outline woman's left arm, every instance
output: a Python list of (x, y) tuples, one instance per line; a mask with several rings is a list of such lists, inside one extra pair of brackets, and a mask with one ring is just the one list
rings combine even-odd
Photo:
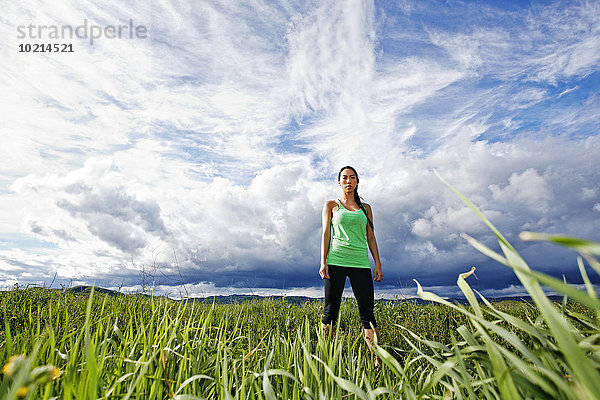
[[(374, 279), (379, 282), (381, 281), (383, 277), (381, 261), (380, 261), (377, 244), (374, 232), (369, 223), (367, 221), (367, 243), (372, 255), (375, 262)], [(373, 223), (373, 216), (372, 211), (370, 205), (364, 204), (367, 215)]]

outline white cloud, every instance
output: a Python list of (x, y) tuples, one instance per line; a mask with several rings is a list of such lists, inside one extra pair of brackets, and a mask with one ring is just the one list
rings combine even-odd
[(330, 111), (338, 107), (346, 108), (356, 106), (356, 102), (360, 102), (360, 94), (367, 89), (365, 85), (369, 83), (374, 72), (374, 51), (373, 2), (353, 1), (343, 3), (332, 1), (325, 2), (319, 7), (302, 16), (296, 15), (292, 20), (288, 34), (289, 50), (288, 66), (293, 101), (292, 110), (302, 114), (313, 112)]
[(513, 102), (507, 107), (512, 110), (517, 109), (529, 108), (534, 105), (547, 98), (547, 92), (548, 91), (534, 88), (528, 88), (518, 93), (510, 99)]
[(494, 200), (502, 203), (515, 205), (520, 203), (528, 207), (533, 211), (547, 212), (549, 203), (552, 201), (552, 190), (542, 176), (534, 168), (530, 168), (519, 174), (515, 172), (510, 176), (508, 185), (502, 188), (498, 185), (490, 185)]
[(469, 70), (476, 71), (481, 68), (484, 64), (497, 60), (500, 54), (506, 53), (510, 48), (510, 44), (508, 40), (508, 33), (502, 29), (479, 28), (470, 34), (466, 34), (446, 33), (433, 30), (430, 31), (431, 42), (435, 45), (441, 47), (446, 50), (451, 57), (463, 68)]
[[(559, 78), (573, 76), (585, 76), (596, 70), (600, 56), (600, 26), (598, 19), (600, 8), (596, 3), (584, 3), (569, 7), (569, 12), (551, 6), (542, 9), (538, 18), (533, 18), (529, 20), (531, 30), (535, 32), (547, 32), (552, 34), (554, 40), (549, 43), (541, 43), (536, 53), (537, 57), (537, 78), (554, 82)], [(536, 39), (540, 39), (539, 35), (531, 35)]]

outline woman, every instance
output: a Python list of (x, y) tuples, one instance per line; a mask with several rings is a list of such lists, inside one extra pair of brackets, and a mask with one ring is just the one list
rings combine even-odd
[[(338, 172), (338, 184), (342, 190), (342, 194), (339, 199), (327, 201), (323, 207), (322, 218), (323, 233), (322, 238), (320, 276), (324, 279), (325, 293), (325, 302), (324, 315), (322, 321), (322, 334), (329, 337), (332, 333), (331, 323), (337, 319), (346, 277), (350, 278), (351, 285), (358, 304), (360, 316), (367, 341), (370, 347), (372, 342), (379, 339), (379, 332), (374, 315), (374, 291), (370, 273), (367, 244), (375, 261), (374, 280), (381, 282), (383, 275), (373, 228), (373, 219), (371, 207), (367, 203), (362, 203), (357, 191), (359, 180), (356, 170), (350, 166), (345, 166)], [(333, 238), (330, 232), (333, 227)]]

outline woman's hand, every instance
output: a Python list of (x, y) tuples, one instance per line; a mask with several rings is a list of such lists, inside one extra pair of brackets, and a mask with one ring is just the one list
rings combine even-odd
[(326, 263), (322, 263), (320, 268), (319, 273), (322, 279), (330, 279), (329, 273), (328, 266)]
[(381, 264), (376, 264), (374, 271), (374, 280), (380, 283), (383, 277), (382, 268)]

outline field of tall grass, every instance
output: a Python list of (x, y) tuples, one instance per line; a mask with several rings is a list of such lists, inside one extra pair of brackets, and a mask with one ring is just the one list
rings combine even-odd
[[(14, 289), (2, 294), (2, 307), (6, 314), (1, 335), (0, 359), (6, 360), (13, 354), (28, 354), (21, 371), (29, 371), (41, 365), (57, 366), (60, 375), (47, 385), (18, 384), (42, 398), (99, 398), (103, 397), (164, 398), (172, 396), (206, 398), (252, 398), (269, 397), (270, 389), (281, 398), (324, 398), (340, 397), (347, 393), (336, 379), (345, 379), (362, 390), (381, 386), (396, 392), (401, 382), (386, 368), (374, 369), (373, 358), (363, 340), (356, 306), (353, 300), (343, 301), (335, 338), (330, 341), (320, 340), (317, 334), (322, 308), (322, 302), (291, 304), (281, 300), (267, 299), (228, 304), (185, 303), (162, 298), (134, 296), (85, 295), (40, 289)], [(391, 348), (390, 353), (400, 361), (416, 358), (416, 353), (403, 337), (402, 324), (428, 340), (444, 342), (469, 319), (447, 307), (406, 303), (378, 303), (376, 310), (382, 327), (382, 342)], [(515, 302), (503, 306), (514, 314), (535, 317), (535, 307), (526, 303)], [(409, 375), (429, 366), (421, 359)], [(13, 384), (19, 374), (13, 374)]]
[[(1, 294), (0, 359), (3, 365), (0, 398), (119, 399), (368, 399), (380, 398), (439, 399), (483, 398), (488, 399), (600, 399), (600, 302), (584, 268), (584, 259), (599, 274), (600, 265), (593, 256), (600, 255), (600, 244), (577, 239), (524, 233), (524, 240), (547, 240), (571, 247), (582, 255), (578, 259), (585, 290), (532, 270), (508, 242), (474, 205), (457, 193), (497, 235), (500, 254), (472, 238), (464, 236), (477, 249), (514, 271), (532, 298), (532, 303), (516, 302), (490, 303), (467, 285), (471, 270), (459, 276), (457, 282), (469, 305), (456, 305), (422, 289), (417, 281), (418, 295), (431, 303), (424, 305), (408, 302), (383, 302), (376, 305), (376, 314), (383, 334), (375, 351), (384, 363), (379, 367), (364, 340), (354, 301), (344, 301), (332, 339), (322, 339), (318, 334), (322, 303), (291, 304), (281, 300), (266, 299), (234, 304), (216, 305), (131, 295), (116, 297), (94, 294), (89, 295), (41, 289), (15, 289)], [(550, 301), (542, 289), (542, 285), (565, 295), (562, 304)]]

